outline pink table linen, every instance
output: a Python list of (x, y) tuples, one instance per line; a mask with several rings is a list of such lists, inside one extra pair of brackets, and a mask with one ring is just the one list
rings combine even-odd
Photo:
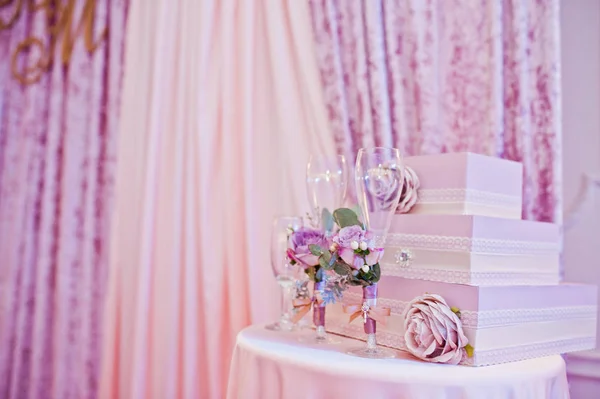
[(364, 343), (339, 336), (342, 343), (338, 345), (308, 345), (298, 341), (298, 335), (314, 333), (310, 331), (299, 333), (278, 333), (265, 330), (262, 326), (250, 326), (239, 333), (230, 371), (228, 389), (228, 399), (313, 399), (358, 398), (373, 399), (396, 398), (426, 399), (449, 398), (503, 398), (559, 399), (569, 398), (564, 360), (559, 356), (554, 356), (479, 368), (433, 364), (417, 361), (408, 353), (398, 352), (398, 359), (374, 360), (351, 357), (344, 353), (346, 349)]

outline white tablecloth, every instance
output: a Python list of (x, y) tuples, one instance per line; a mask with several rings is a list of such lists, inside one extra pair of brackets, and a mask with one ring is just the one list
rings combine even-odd
[(375, 360), (352, 357), (344, 353), (348, 347), (365, 343), (336, 336), (343, 342), (338, 345), (307, 345), (298, 341), (299, 334), (311, 334), (310, 330), (299, 333), (281, 333), (264, 330), (263, 326), (252, 326), (239, 333), (230, 371), (228, 390), (228, 399), (318, 399), (353, 398), (376, 399), (390, 398), (433, 399), (441, 398), (508, 399), (524, 398), (539, 399), (563, 399), (569, 397), (564, 360), (559, 356), (548, 357), (513, 363), (478, 368), (425, 363), (417, 360), (407, 353), (399, 352), (397, 359)]

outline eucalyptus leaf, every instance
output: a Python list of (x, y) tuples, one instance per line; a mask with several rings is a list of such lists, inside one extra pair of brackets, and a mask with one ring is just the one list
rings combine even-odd
[[(360, 206), (358, 205), (356, 205), (351, 208), (350, 209), (357, 215), (362, 215), (362, 210)], [(365, 225), (361, 223), (360, 225), (361, 225), (363, 229), (366, 229)]]
[(372, 266), (373, 279), (371, 280), (376, 283), (380, 280), (381, 275), (381, 271), (379, 263), (378, 263)]
[(371, 285), (369, 282), (361, 279), (362, 280), (359, 280), (360, 285), (362, 285), (364, 287)]
[(321, 216), (321, 220), (322, 224), (324, 230), (328, 232), (332, 232), (334, 227), (334, 219), (332, 214), (327, 208), (323, 208)]
[(319, 264), (323, 269), (328, 270), (332, 270), (333, 268), (333, 267), (329, 265), (329, 263), (325, 260), (323, 256), (319, 257)]
[(357, 225), (362, 227), (362, 225), (358, 219), (358, 217), (356, 213), (350, 209), (346, 208), (339, 208), (334, 211), (333, 216), (337, 224), (342, 228), (350, 226)]
[(331, 251), (330, 253), (329, 250), (321, 250), (321, 255), (325, 260), (329, 265), (332, 257)]
[(350, 275), (352, 274), (352, 270), (349, 266), (345, 264), (340, 262), (336, 262), (333, 267), (333, 270), (339, 275), (343, 276)]
[(314, 244), (310, 244), (309, 247), (310, 252), (314, 255), (317, 256), (321, 256), (322, 252), (323, 254), (323, 249), (318, 245)]

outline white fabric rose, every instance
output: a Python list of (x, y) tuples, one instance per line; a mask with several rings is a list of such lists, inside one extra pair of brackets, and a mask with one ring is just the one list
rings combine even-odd
[(421, 359), (430, 362), (456, 364), (460, 362), (465, 354), (465, 347), (468, 343), (468, 339), (464, 334), (461, 320), (458, 315), (454, 313), (441, 296), (432, 294), (427, 294), (413, 299), (408, 305), (404, 313), (405, 339), (407, 348), (412, 354)]
[(404, 183), (398, 207), (396, 213), (408, 213), (418, 200), (418, 190), (420, 186), (420, 182), (418, 177), (415, 171), (411, 167), (406, 166), (404, 176)]

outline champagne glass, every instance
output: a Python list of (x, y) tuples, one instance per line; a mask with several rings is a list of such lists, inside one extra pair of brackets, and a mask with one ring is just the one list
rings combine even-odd
[[(358, 203), (361, 209), (362, 219), (366, 226), (373, 234), (374, 246), (384, 248), (386, 236), (399, 201), (404, 180), (404, 168), (398, 148), (378, 148), (360, 149), (357, 156), (355, 174)], [(378, 347), (376, 339), (376, 321), (369, 316), (369, 311), (377, 311), (377, 298), (378, 284), (374, 283), (363, 288), (363, 301), (361, 309), (363, 313), (364, 330), (367, 335), (367, 343), (365, 347), (348, 350), (348, 353), (355, 356), (370, 358), (395, 358), (395, 353), (390, 350)]]
[(332, 233), (333, 227), (333, 220), (332, 215), (333, 211), (343, 205), (346, 195), (348, 175), (346, 161), (344, 155), (337, 155), (333, 157), (319, 157), (311, 156), (307, 165), (306, 180), (307, 192), (313, 220), (313, 227), (322, 229), (328, 235)]
[(299, 266), (291, 264), (287, 256), (288, 240), (289, 236), (303, 225), (302, 217), (279, 217), (274, 219), (272, 226), (271, 241), (271, 263), (274, 276), (281, 289), (281, 313), (279, 321), (266, 326), (267, 329), (278, 331), (291, 331), (293, 328), (293, 323), (290, 318), (290, 314), (292, 309), (292, 296), (299, 272)]
[(398, 149), (377, 147), (366, 149), (360, 149), (357, 156), (355, 174), (357, 197), (358, 204), (362, 213), (362, 218), (367, 228), (374, 233), (377, 246), (384, 247), (385, 238), (389, 229), (393, 215), (398, 205), (404, 181), (404, 166)]

